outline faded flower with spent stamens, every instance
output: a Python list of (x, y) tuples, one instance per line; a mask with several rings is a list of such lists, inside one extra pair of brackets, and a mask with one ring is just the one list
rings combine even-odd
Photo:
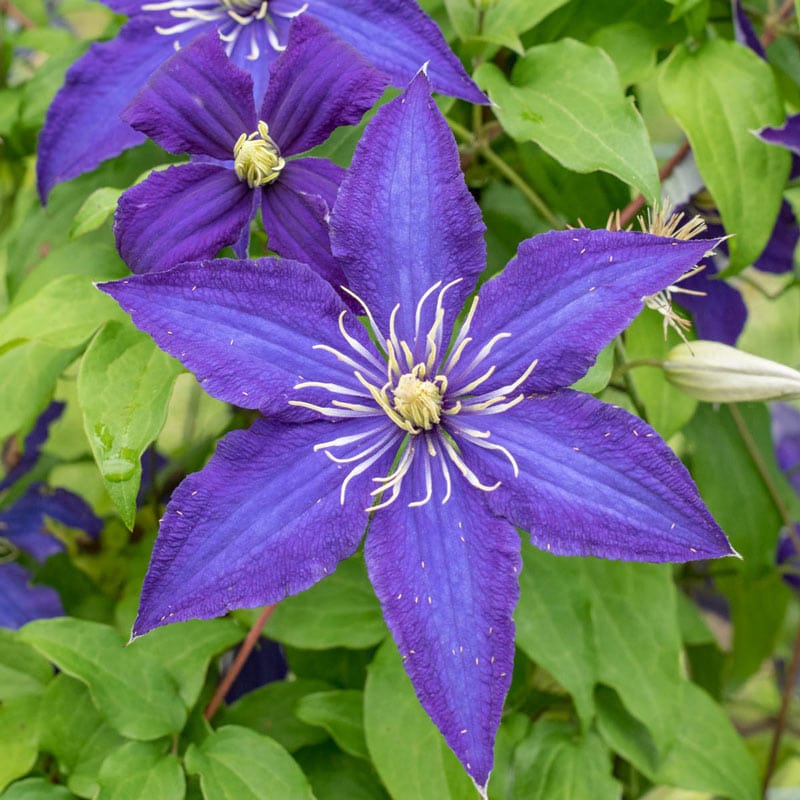
[(102, 285), (156, 342), (194, 371), (208, 392), (224, 401), (261, 411), (266, 417), (225, 437), (204, 470), (188, 477), (174, 494), (161, 524), (133, 636), (172, 621), (220, 616), (230, 609), (274, 603), (319, 581), (356, 550), (367, 528), (364, 556), (372, 583), (420, 701), (485, 798), (494, 741), (512, 674), (520, 550), (518, 528), (526, 529), (533, 544), (554, 553), (661, 562), (733, 555), (728, 541), (703, 504), (686, 469), (646, 422), (569, 388), (643, 307), (643, 301), (690, 269), (715, 241), (684, 241), (638, 233), (580, 230), (551, 232), (523, 242), (505, 271), (471, 295), (486, 262), (481, 215), (463, 180), (455, 141), (433, 100), (427, 78), (420, 74), (400, 97), (380, 109), (363, 134), (332, 213), (332, 245), (362, 319), (310, 267), (288, 260), (200, 262)]

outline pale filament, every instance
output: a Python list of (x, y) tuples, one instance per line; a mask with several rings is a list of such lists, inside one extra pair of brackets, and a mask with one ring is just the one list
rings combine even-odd
[[(398, 499), (405, 479), (418, 458), (423, 458), (424, 495), (409, 502), (410, 507), (426, 506), (434, 497), (433, 461), (439, 464), (446, 489), (441, 502), (446, 503), (452, 495), (451, 464), (475, 488), (488, 493), (500, 487), (500, 481), (488, 486), (465, 464), (457, 439), (502, 455), (509, 463), (515, 477), (519, 475), (518, 462), (507, 448), (490, 441), (491, 433), (463, 423), (460, 414), (499, 414), (521, 403), (525, 395), (519, 390), (537, 365), (535, 359), (514, 382), (476, 396), (475, 391), (496, 372), (496, 365), (487, 363), (496, 345), (512, 335), (501, 331), (480, 348), (460, 375), (469, 376), (482, 369), (481, 373), (452, 392), (448, 390), (448, 377), (473, 339), (467, 335), (478, 303), (475, 298), (448, 355), (444, 344), (444, 294), (461, 279), (443, 285), (440, 280), (421, 296), (414, 313), (414, 342), (403, 341), (398, 332), (399, 304), (392, 309), (388, 322), (388, 335), (383, 334), (367, 304), (351, 290), (344, 289), (360, 306), (378, 344), (372, 351), (346, 330), (345, 321), (348, 310), (342, 311), (337, 324), (346, 347), (340, 350), (324, 343), (313, 347), (330, 354), (352, 371), (354, 382), (301, 380), (294, 389), (320, 389), (332, 395), (327, 406), (294, 399), (289, 404), (306, 408), (332, 419), (372, 417), (385, 420), (364, 432), (315, 444), (314, 451), (322, 451), (337, 465), (355, 465), (341, 484), (340, 501), (344, 505), (348, 484), (392, 451), (396, 462), (386, 475), (371, 478), (378, 485), (370, 493), (376, 502), (366, 511), (373, 512), (387, 507)], [(424, 307), (436, 293), (436, 302), (428, 331), (422, 330)], [(330, 451), (354, 446), (354, 451), (338, 455)]]

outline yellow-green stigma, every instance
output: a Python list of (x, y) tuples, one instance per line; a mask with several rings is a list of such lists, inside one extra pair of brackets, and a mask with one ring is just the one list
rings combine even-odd
[(251, 189), (274, 182), (278, 177), (285, 164), (285, 160), (281, 157), (279, 147), (269, 134), (268, 124), (263, 121), (259, 121), (257, 130), (249, 135), (244, 133), (238, 139), (234, 147), (234, 169), (240, 180), (247, 182)]
[(424, 364), (417, 364), (411, 372), (401, 375), (396, 386), (393, 391), (394, 408), (402, 418), (418, 429), (429, 430), (440, 421), (440, 416), (442, 403), (441, 376), (435, 381), (425, 380), (426, 368)]

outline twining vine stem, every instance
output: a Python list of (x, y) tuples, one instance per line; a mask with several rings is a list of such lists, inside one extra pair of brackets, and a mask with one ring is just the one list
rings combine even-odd
[(261, 635), (266, 624), (277, 606), (271, 605), (265, 607), (250, 629), (244, 641), (236, 655), (230, 667), (219, 684), (204, 713), (205, 720), (211, 720), (223, 701), (225, 696), (239, 674)]

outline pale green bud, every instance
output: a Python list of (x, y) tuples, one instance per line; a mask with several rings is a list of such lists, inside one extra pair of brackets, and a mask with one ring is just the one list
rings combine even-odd
[(788, 400), (800, 398), (800, 372), (787, 366), (714, 341), (702, 340), (678, 345), (669, 352), (662, 365), (667, 379), (677, 388), (688, 395), (702, 401), (725, 403), (749, 401)]

